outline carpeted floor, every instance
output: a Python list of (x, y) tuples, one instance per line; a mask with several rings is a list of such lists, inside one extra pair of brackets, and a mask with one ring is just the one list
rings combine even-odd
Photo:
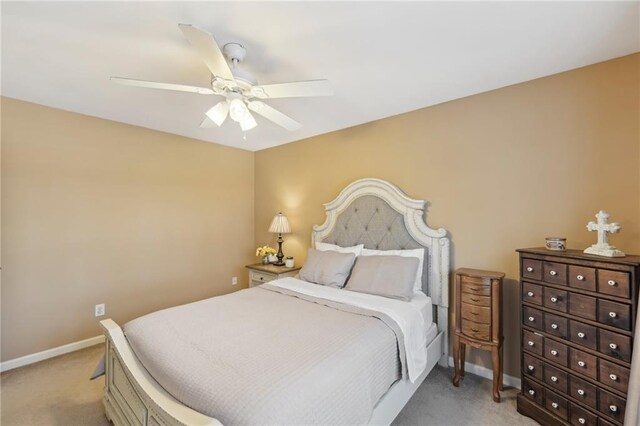
[[(110, 425), (105, 417), (101, 401), (104, 382), (102, 378), (92, 381), (87, 380), (103, 353), (103, 345), (96, 346), (0, 374), (0, 425), (5, 426), (23, 425), (28, 426), (42, 425), (89, 426)], [(395, 425), (536, 425), (533, 420), (519, 415), (515, 408), (516, 389), (509, 389), (503, 392), (503, 402), (496, 404), (491, 399), (491, 381), (467, 374), (459, 389), (451, 385), (451, 370), (436, 367), (396, 420)]]

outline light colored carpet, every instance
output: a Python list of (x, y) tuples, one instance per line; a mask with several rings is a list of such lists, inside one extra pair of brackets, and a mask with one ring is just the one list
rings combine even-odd
[[(88, 378), (102, 355), (104, 346), (100, 345), (0, 374), (0, 399), (1, 405), (0, 422), (1, 426), (33, 426), (38, 425), (93, 426), (110, 425), (105, 416), (101, 400), (104, 382), (102, 378), (90, 382)], [(492, 402), (490, 381), (468, 374), (457, 389), (451, 383), (451, 370), (437, 367), (429, 376), (395, 421), (395, 425), (536, 425), (534, 421), (517, 413), (515, 407), (516, 389), (510, 389), (503, 392), (503, 403)]]

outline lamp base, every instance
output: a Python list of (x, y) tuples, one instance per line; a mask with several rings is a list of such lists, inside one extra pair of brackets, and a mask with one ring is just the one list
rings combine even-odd
[(274, 266), (285, 266), (285, 263), (283, 262), (281, 263), (273, 263)]

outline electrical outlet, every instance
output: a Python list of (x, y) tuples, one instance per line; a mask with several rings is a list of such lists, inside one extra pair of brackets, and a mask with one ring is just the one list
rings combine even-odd
[(232, 285), (236, 285), (238, 284), (238, 280), (237, 277), (232, 277), (231, 283)]
[(95, 318), (96, 317), (104, 316), (106, 308), (104, 302), (103, 304), (99, 304), (95, 305), (95, 311), (94, 309), (95, 314)]

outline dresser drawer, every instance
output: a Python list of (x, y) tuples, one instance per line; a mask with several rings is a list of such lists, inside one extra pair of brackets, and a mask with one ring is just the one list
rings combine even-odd
[(275, 280), (276, 276), (271, 274), (258, 272), (254, 271), (250, 271), (250, 280), (261, 284), (267, 282)]
[(567, 345), (563, 344), (547, 338), (545, 339), (544, 352), (544, 357), (552, 361), (562, 365), (566, 367), (568, 364), (568, 349)]
[(523, 371), (526, 376), (530, 376), (534, 377), (542, 382), (544, 376), (543, 369), (543, 363), (538, 359), (532, 356), (525, 353), (523, 356)]
[(615, 296), (627, 298), (631, 297), (631, 288), (629, 285), (629, 275), (627, 272), (611, 271), (604, 269), (598, 269), (598, 292)]
[(552, 388), (556, 390), (561, 393), (566, 393), (568, 386), (568, 374), (556, 368), (549, 365), (544, 365), (544, 382)]
[(490, 324), (491, 320), (491, 308), (463, 303), (461, 303), (461, 315), (463, 319), (485, 324)]
[(545, 406), (547, 410), (551, 412), (558, 417), (564, 420), (568, 420), (568, 401), (564, 398), (553, 392), (549, 390), (545, 390)]
[(626, 330), (631, 330), (631, 305), (613, 302), (611, 301), (600, 299), (598, 303), (598, 322)]
[(536, 354), (542, 356), (543, 354), (543, 343), (544, 337), (541, 335), (527, 330), (523, 330), (522, 339), (522, 343), (523, 347), (528, 351)]
[(542, 263), (541, 261), (524, 258), (522, 260), (522, 276), (526, 278), (534, 279), (540, 281), (542, 278)]
[(548, 308), (564, 312), (567, 312), (567, 292), (548, 287), (545, 287), (543, 293), (543, 305)]
[(580, 266), (570, 265), (569, 268), (569, 286), (572, 287), (590, 291), (596, 291), (596, 269), (588, 267), (584, 267)]
[(598, 351), (610, 356), (627, 362), (631, 362), (631, 337), (601, 329), (600, 331)]
[(629, 369), (610, 362), (602, 359), (599, 360), (599, 381), (604, 384), (623, 392), (627, 392), (630, 371)]
[(545, 332), (566, 339), (568, 335), (568, 321), (566, 318), (551, 314), (547, 313), (544, 316)]
[(581, 345), (595, 350), (597, 347), (597, 328), (583, 323), (581, 323), (570, 319), (570, 330), (569, 339), (573, 342)]
[(625, 298), (629, 298), (630, 296), (629, 274), (626, 272), (613, 271), (600, 269), (602, 270), (598, 270), (598, 292)]
[(544, 399), (544, 390), (542, 386), (530, 380), (524, 379), (522, 387), (524, 395), (529, 398), (535, 401), (538, 405), (542, 406)]
[(461, 294), (462, 302), (479, 306), (483, 306), (490, 307), (491, 305), (491, 298), (486, 296), (481, 296), (462, 292)]
[(489, 286), (491, 283), (491, 279), (488, 277), (472, 276), (468, 275), (460, 274), (460, 280), (463, 285), (465, 284), (481, 286)]
[(598, 407), (598, 411), (615, 420), (623, 423), (624, 418), (624, 414), (626, 406), (626, 400), (603, 390), (599, 390)]
[(529, 326), (540, 330), (544, 330), (544, 321), (543, 312), (536, 309), (524, 306), (523, 309), (523, 323)]
[(543, 262), (543, 281), (556, 284), (566, 285), (567, 281), (567, 266), (566, 264), (550, 262)]
[(541, 286), (525, 282), (523, 282), (522, 287), (522, 300), (533, 304), (542, 305), (542, 297), (543, 291)]
[(569, 403), (570, 413), (570, 424), (577, 426), (597, 426), (598, 418), (593, 414), (581, 407), (573, 403)]
[(596, 321), (597, 317), (596, 308), (597, 303), (597, 299), (594, 297), (582, 295), (575, 293), (568, 293), (568, 312), (573, 315)]
[(590, 407), (596, 408), (597, 394), (597, 387), (589, 383), (584, 380), (580, 379), (575, 376), (571, 375), (569, 379), (569, 395), (578, 401), (579, 401)]
[(574, 348), (569, 348), (569, 368), (592, 379), (597, 380), (598, 372), (598, 358), (592, 355)]
[(467, 283), (462, 279), (461, 286), (461, 291), (464, 293), (468, 293), (474, 295), (487, 296), (491, 296), (491, 287), (488, 285), (480, 285)]
[(486, 341), (490, 341), (490, 334), (491, 326), (488, 324), (475, 323), (477, 322), (462, 319), (462, 333), (469, 337), (479, 340)]

